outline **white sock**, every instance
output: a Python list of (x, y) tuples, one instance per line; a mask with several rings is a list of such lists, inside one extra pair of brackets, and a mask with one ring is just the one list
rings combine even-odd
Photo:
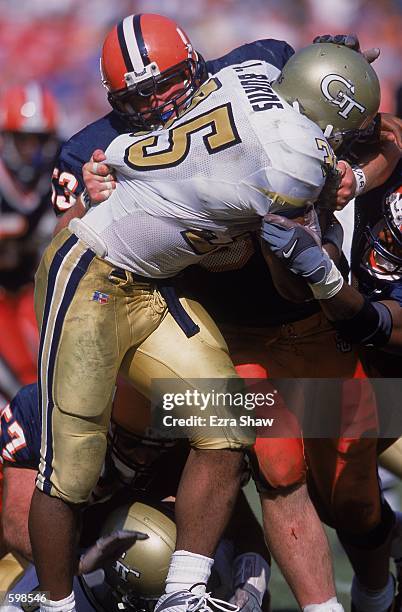
[(254, 553), (245, 553), (238, 556), (234, 561), (233, 567), (234, 579), (234, 588), (245, 588), (255, 596), (261, 606), (264, 595), (267, 590), (271, 572), (270, 567), (261, 555)]
[(74, 591), (69, 596), (61, 600), (56, 601), (48, 600), (44, 603), (40, 605), (40, 612), (76, 612), (75, 604)]
[(389, 575), (388, 583), (384, 589), (380, 590), (371, 590), (367, 589), (361, 585), (355, 576), (353, 577), (351, 593), (353, 602), (356, 607), (365, 611), (366, 612), (385, 612), (390, 607), (394, 600), (395, 586), (393, 577)]
[(189, 590), (193, 585), (197, 584), (196, 588), (191, 590), (196, 594), (202, 594), (206, 589), (206, 585), (210, 576), (213, 563), (213, 559), (197, 554), (181, 550), (174, 552), (172, 556), (166, 581), (165, 593), (170, 593), (182, 590)]
[(325, 602), (318, 604), (313, 604), (303, 607), (303, 612), (344, 612), (344, 609), (342, 605), (338, 603), (337, 599), (338, 598), (334, 597), (329, 600)]

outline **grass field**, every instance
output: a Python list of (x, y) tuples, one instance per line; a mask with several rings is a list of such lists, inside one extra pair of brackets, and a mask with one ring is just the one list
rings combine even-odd
[[(347, 558), (337, 539), (334, 530), (327, 529), (329, 539), (332, 551), (338, 599), (343, 605), (346, 611), (350, 611), (350, 588), (352, 576), (352, 571)], [(291, 592), (274, 561), (272, 567), (272, 572), (270, 584), (270, 589), (272, 600), (272, 612), (297, 612), (299, 609)], [(251, 482), (246, 489), (246, 493), (252, 507), (257, 517), (261, 520), (261, 515), (259, 499), (253, 483)], [(399, 508), (402, 497), (402, 485), (400, 484), (392, 490), (399, 510)], [(391, 504), (395, 507), (394, 503)]]

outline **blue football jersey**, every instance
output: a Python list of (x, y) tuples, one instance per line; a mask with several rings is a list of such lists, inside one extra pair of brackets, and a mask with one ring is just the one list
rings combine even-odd
[(31, 384), (22, 388), (13, 399), (1, 412), (0, 417), (0, 430), (1, 460), (18, 466), (36, 469), (39, 463), (40, 455), (41, 431), (41, 425), (38, 413), (38, 395), (37, 384)]

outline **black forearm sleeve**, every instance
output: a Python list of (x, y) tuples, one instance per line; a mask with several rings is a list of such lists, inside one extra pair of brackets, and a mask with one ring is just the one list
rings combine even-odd
[(391, 336), (393, 323), (391, 313), (387, 307), (381, 302), (376, 302), (372, 303), (366, 298), (363, 307), (353, 318), (340, 321), (332, 321), (332, 325), (338, 330), (343, 337), (353, 343), (381, 348), (387, 344)]

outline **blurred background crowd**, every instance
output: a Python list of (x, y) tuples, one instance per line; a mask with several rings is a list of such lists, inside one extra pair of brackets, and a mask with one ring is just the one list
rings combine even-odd
[(101, 43), (111, 25), (125, 15), (138, 12), (158, 12), (175, 19), (186, 29), (197, 49), (208, 58), (218, 57), (243, 42), (270, 37), (285, 40), (297, 49), (311, 42), (316, 34), (355, 32), (359, 35), (363, 48), (381, 47), (381, 55), (375, 64), (382, 86), (382, 111), (395, 112), (395, 93), (402, 79), (401, 69), (402, 45), (402, 0), (114, 0), (20, 0), (16, 1), (0, 0), (0, 70), (2, 77), (0, 88), (32, 79), (39, 79), (53, 91), (65, 110), (61, 127), (64, 136), (68, 136), (109, 109), (100, 83), (98, 66)]

